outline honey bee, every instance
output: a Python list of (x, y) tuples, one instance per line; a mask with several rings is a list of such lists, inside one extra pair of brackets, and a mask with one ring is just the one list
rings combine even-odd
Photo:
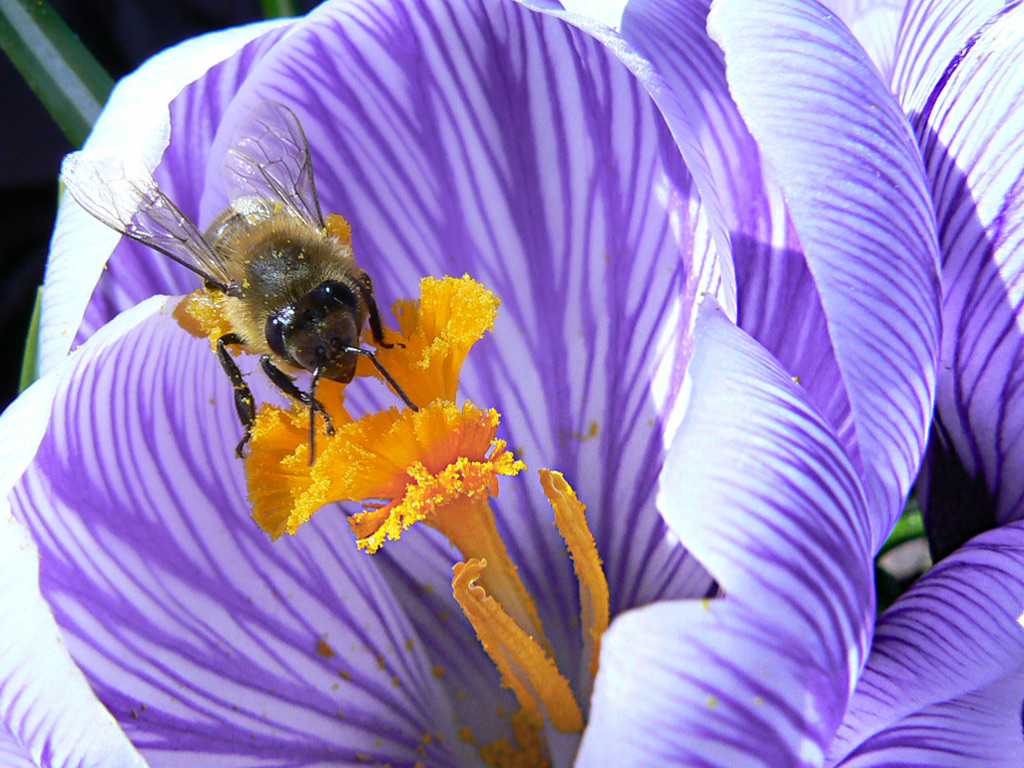
[[(310, 415), (310, 462), (313, 458), (316, 413), (324, 418), (328, 435), (335, 431), (329, 415), (315, 393), (321, 377), (346, 384), (354, 377), (358, 357), (367, 357), (409, 408), (417, 408), (371, 352), (358, 346), (366, 322), (375, 343), (387, 348), (369, 274), (357, 265), (350, 245), (327, 233), (314, 183), (311, 158), (306, 138), (296, 114), (280, 103), (265, 100), (253, 109), (237, 128), (223, 164), (223, 175), (231, 205), (202, 232), (158, 187), (149, 170), (129, 173), (117, 156), (86, 150), (68, 155), (61, 166), (66, 189), (87, 212), (108, 226), (159, 251), (200, 276), (207, 290), (223, 293), (231, 332), (217, 339), (218, 360), (233, 385), (235, 408), (245, 433), (235, 449), (239, 459), (250, 437), (256, 414), (255, 400), (228, 348), (236, 345), (260, 355), (260, 365), (272, 383), (287, 395), (308, 406)], [(309, 391), (299, 389), (288, 370), (312, 373)]]

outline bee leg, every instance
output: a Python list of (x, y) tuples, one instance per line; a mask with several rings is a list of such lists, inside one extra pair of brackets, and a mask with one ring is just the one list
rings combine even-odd
[(222, 368), (230, 379), (234, 390), (234, 402), (237, 415), (244, 429), (244, 434), (241, 440), (237, 445), (235, 451), (237, 457), (242, 459), (244, 447), (251, 437), (252, 427), (255, 420), (256, 410), (255, 400), (249, 387), (245, 382), (241, 372), (227, 348), (227, 345), (244, 345), (244, 341), (236, 334), (232, 333), (220, 337), (217, 342), (217, 350), (218, 358)]
[(404, 391), (371, 351), (356, 347), (346, 347), (344, 352), (358, 354), (368, 358), (393, 389), (410, 409), (415, 412), (419, 410)]
[(392, 348), (394, 344), (385, 342), (383, 336), (383, 327), (380, 319), (379, 310), (375, 300), (370, 279), (368, 275), (364, 273), (363, 277), (360, 281), (360, 295), (367, 307), (368, 311), (368, 318), (372, 336), (375, 343), (384, 348)]
[(319, 413), (324, 417), (327, 435), (333, 435), (335, 431), (332, 418), (323, 405), (315, 396), (316, 385), (321, 373), (319, 368), (314, 371), (312, 386), (309, 393), (300, 390), (286, 373), (274, 365), (269, 355), (262, 355), (261, 364), (266, 375), (283, 393), (298, 400), (310, 408), (310, 422), (309, 429), (310, 443), (309, 466), (313, 465), (315, 457), (315, 414)]
[(260, 359), (261, 365), (266, 375), (277, 388), (285, 394), (299, 401), (323, 417), (326, 423), (326, 430), (328, 435), (333, 435), (335, 431), (332, 418), (320, 401), (310, 394), (299, 389), (287, 373), (275, 366), (269, 355), (262, 355)]

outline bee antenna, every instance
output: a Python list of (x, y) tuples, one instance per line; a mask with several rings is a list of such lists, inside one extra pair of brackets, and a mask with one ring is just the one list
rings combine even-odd
[(404, 391), (371, 351), (356, 347), (347, 347), (344, 351), (348, 353), (355, 353), (367, 357), (396, 393), (411, 410), (415, 412), (419, 410)]

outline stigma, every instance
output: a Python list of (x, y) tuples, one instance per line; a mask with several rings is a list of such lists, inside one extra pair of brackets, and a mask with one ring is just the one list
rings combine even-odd
[[(273, 538), (294, 533), (320, 509), (331, 502), (346, 501), (360, 504), (348, 520), (357, 546), (369, 554), (395, 545), (409, 528), (420, 523), (443, 533), (460, 555), (453, 564), (452, 595), (501, 675), (501, 684), (514, 692), (521, 709), (509, 718), (515, 746), (506, 740), (479, 747), (488, 764), (508, 767), (548, 765), (543, 734), (547, 726), (572, 734), (584, 729), (584, 711), (547, 638), (533, 598), (523, 582), (501, 536), (491, 500), (499, 495), (499, 481), (537, 482), (499, 436), (501, 416), (495, 409), (456, 401), (461, 368), (472, 346), (492, 329), (500, 302), (486, 287), (466, 276), (423, 279), (419, 300), (399, 300), (393, 308), (399, 329), (386, 331), (374, 354), (419, 408), (389, 408), (354, 418), (344, 406), (344, 386), (325, 381), (317, 392), (334, 425), (333, 433), (318, 439), (315, 460), (309, 464), (308, 413), (302, 408), (262, 407), (257, 414), (245, 467), (254, 521)], [(557, 471), (539, 470), (539, 483), (552, 508), (555, 524), (564, 539), (579, 582), (581, 642), (590, 679), (576, 689), (589, 690), (598, 665), (600, 639), (609, 622), (609, 594), (601, 560), (586, 520), (585, 509), (567, 480)], [(360, 361), (355, 378), (380, 377), (375, 367)]]

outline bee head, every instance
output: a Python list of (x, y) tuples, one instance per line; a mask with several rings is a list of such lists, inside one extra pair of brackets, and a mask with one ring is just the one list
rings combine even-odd
[(325, 281), (299, 300), (278, 310), (267, 319), (265, 330), (267, 343), (273, 352), (293, 364), (310, 371), (321, 369), (323, 377), (340, 382), (349, 382), (354, 375), (357, 355), (349, 350), (358, 346), (362, 323), (359, 299), (349, 287), (339, 281)]

